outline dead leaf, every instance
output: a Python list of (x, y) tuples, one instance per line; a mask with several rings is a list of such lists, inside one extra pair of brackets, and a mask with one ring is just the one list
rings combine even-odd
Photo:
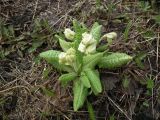
[(115, 84), (121, 80), (119, 79), (118, 75), (112, 74), (102, 73), (101, 75), (101, 79), (104, 84), (103, 83), (105, 90), (111, 90), (117, 86)]

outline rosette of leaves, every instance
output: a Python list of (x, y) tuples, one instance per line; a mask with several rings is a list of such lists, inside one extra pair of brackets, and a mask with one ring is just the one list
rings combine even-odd
[[(107, 54), (106, 50), (107, 46), (105, 45), (100, 47), (104, 48), (99, 50), (98, 52), (98, 47), (95, 52), (91, 54), (85, 54), (79, 51), (78, 48), (82, 40), (82, 34), (87, 32), (87, 33), (91, 34), (96, 41), (97, 46), (98, 45), (104, 36), (101, 37), (101, 27), (103, 27), (96, 22), (93, 25), (90, 31), (84, 25), (79, 23), (75, 20), (73, 22), (73, 27), (75, 34), (73, 40), (67, 41), (66, 42), (65, 38), (57, 35), (56, 36), (63, 51), (64, 52), (65, 52), (71, 48), (75, 49), (75, 62), (71, 65), (68, 64), (66, 65), (59, 62), (59, 56), (62, 52), (61, 51), (51, 50), (44, 52), (40, 53), (40, 57), (43, 58), (51, 64), (53, 65), (53, 67), (59, 70), (64, 72), (65, 73), (61, 75), (58, 80), (62, 83), (61, 84), (65, 85), (72, 81), (73, 83), (73, 97), (74, 95), (73, 105), (74, 111), (76, 111), (83, 106), (84, 103), (88, 95), (92, 93), (96, 95), (97, 95), (102, 92), (102, 85), (101, 83), (99, 71), (94, 67), (97, 66), (100, 68), (114, 69), (118, 67), (120, 67), (132, 60), (132, 57), (124, 53), (113, 53)], [(111, 43), (111, 39), (107, 39), (109, 40), (109, 44)]]

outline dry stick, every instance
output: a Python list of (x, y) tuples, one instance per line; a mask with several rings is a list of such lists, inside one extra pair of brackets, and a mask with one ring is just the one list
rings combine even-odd
[(38, 4), (39, 0), (37, 0), (35, 6), (34, 13), (32, 19), (33, 20), (34, 20), (37, 9)]
[[(156, 55), (156, 65), (157, 69), (155, 70), (157, 70), (157, 74), (158, 74), (159, 68), (159, 46), (160, 42), (159, 44), (160, 36), (159, 37), (160, 33), (159, 32), (157, 38), (157, 42)], [(154, 92), (154, 88), (152, 88), (152, 111), (153, 117), (155, 117), (154, 114), (155, 113), (154, 110), (154, 95), (153, 97)], [(155, 83), (157, 83), (157, 80), (159, 79), (155, 79)], [(157, 77), (156, 76), (156, 78), (157, 78)]]
[[(79, 5), (78, 9), (79, 8), (86, 2), (86, 0), (82, 0), (84, 1), (81, 1), (75, 4), (73, 8), (68, 11), (68, 12), (63, 15), (61, 15), (63, 16), (59, 18), (51, 27), (54, 27), (60, 20), (64, 18), (67, 19), (69, 13), (73, 12), (73, 10), (74, 12), (76, 8), (77, 10), (77, 5)], [(58, 9), (59, 9), (59, 8), (58, 7)]]
[(56, 111), (63, 115), (63, 118), (64, 116), (67, 120), (71, 120), (72, 119), (68, 118), (68, 116), (67, 116), (57, 108), (55, 107), (57, 106), (53, 105), (55, 104), (50, 101), (47, 101), (54, 106)]
[(157, 42), (157, 52), (156, 59), (157, 71), (158, 73), (159, 67), (159, 47), (160, 41), (159, 43), (160, 37), (160, 33), (158, 33)]
[(28, 88), (24, 86), (16, 86), (6, 89), (0, 91), (0, 94), (2, 94), (13, 89), (20, 88), (25, 88), (30, 94), (30, 92), (29, 88)]
[(5, 87), (10, 85), (18, 81), (18, 79), (16, 79), (12, 81), (8, 83), (7, 83), (0, 88), (5, 88)]
[[(56, 105), (55, 107), (55, 105), (51, 100), (47, 100), (48, 103), (54, 106), (55, 110), (61, 114), (62, 116), (68, 120), (72, 120), (70, 118), (58, 109)], [(42, 96), (45, 100), (47, 98), (42, 95), (41, 98)], [(35, 97), (36, 98), (40, 100), (39, 98)], [(34, 96), (33, 95), (33, 97), (34, 97)]]
[(124, 114), (128, 120), (133, 120), (129, 117), (128, 116), (116, 103), (108, 96), (107, 95), (108, 100), (112, 102), (114, 106)]

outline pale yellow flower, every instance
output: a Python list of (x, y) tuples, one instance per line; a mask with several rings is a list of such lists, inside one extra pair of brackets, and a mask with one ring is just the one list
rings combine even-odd
[(106, 39), (104, 38), (111, 39), (115, 39), (117, 37), (117, 33), (115, 32), (111, 32), (106, 34), (100, 39)]
[(65, 37), (70, 40), (73, 40), (75, 35), (75, 32), (68, 28), (66, 28), (64, 32)]
[(93, 37), (92, 34), (89, 34), (85, 32), (85, 33), (82, 34), (82, 40), (80, 44), (79, 45), (78, 50), (83, 53), (88, 54), (90, 54), (96, 52), (96, 41)]
[(82, 41), (81, 42), (85, 45), (87, 46), (88, 45), (95, 43), (97, 41), (93, 38), (92, 34), (89, 34), (85, 32), (85, 33), (82, 34)]
[(72, 65), (75, 60), (75, 50), (73, 48), (69, 48), (71, 49), (68, 49), (66, 53), (65, 52), (61, 52), (59, 55), (59, 63), (67, 65)]
[(59, 63), (64, 64), (66, 60), (66, 53), (65, 52), (61, 52), (58, 57), (59, 59)]

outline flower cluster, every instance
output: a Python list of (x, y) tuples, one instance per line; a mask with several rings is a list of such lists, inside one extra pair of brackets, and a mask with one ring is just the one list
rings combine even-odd
[(85, 33), (82, 34), (82, 40), (78, 48), (79, 51), (86, 54), (90, 54), (96, 52), (96, 41), (91, 34), (89, 34), (85, 32)]
[[(78, 47), (78, 51), (79, 51), (87, 55), (87, 54), (91, 54), (96, 52), (96, 48), (97, 42), (94, 38), (92, 34), (85, 32), (82, 35), (82, 39)], [(66, 51), (68, 52), (61, 52), (59, 55), (59, 63), (60, 63), (67, 65), (72, 65), (74, 61), (75, 57), (75, 49), (71, 48)], [(75, 32), (68, 28), (66, 28), (64, 32), (65, 37), (69, 40), (73, 40), (75, 36)], [(112, 33), (108, 33), (104, 35), (101, 39), (113, 39), (117, 37), (117, 34), (114, 32), (110, 32)]]
[[(82, 34), (82, 40), (80, 44), (79, 45), (78, 50), (83, 53), (88, 54), (90, 54), (96, 52), (96, 41), (93, 37), (92, 34), (90, 34), (86, 32)], [(68, 28), (66, 28), (64, 32), (65, 37), (70, 40), (73, 40), (75, 35), (75, 32)]]
[(72, 64), (75, 60), (75, 49), (71, 48), (66, 51), (68, 52), (61, 52), (59, 55), (59, 63), (67, 65), (72, 65)]

